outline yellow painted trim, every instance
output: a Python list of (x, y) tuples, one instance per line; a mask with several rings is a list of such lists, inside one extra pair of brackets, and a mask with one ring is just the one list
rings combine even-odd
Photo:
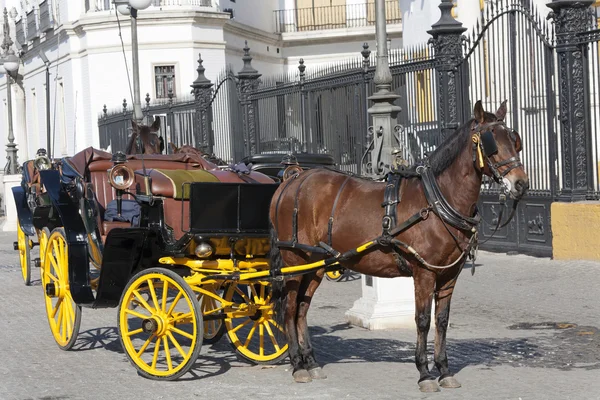
[[(557, 260), (600, 260), (600, 237), (597, 233), (600, 229), (600, 202), (592, 201), (584, 201), (586, 202), (566, 203), (552, 203), (551, 208), (553, 258)], [(550, 229), (546, 221), (546, 229)]]

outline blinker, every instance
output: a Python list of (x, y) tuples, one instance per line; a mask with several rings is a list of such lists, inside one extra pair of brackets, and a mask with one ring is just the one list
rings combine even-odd
[(483, 148), (485, 155), (488, 157), (498, 152), (498, 148), (492, 132), (491, 131), (488, 131), (484, 132), (480, 135)]

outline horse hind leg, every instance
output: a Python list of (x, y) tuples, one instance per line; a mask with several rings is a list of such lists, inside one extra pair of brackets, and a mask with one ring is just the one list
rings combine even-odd
[(435, 311), (436, 315), (436, 326), (435, 349), (434, 361), (437, 369), (440, 373), (439, 383), (442, 388), (458, 388), (462, 386), (455, 377), (449, 372), (446, 345), (446, 334), (449, 321), (450, 304), (456, 279), (444, 285), (441, 290), (437, 292), (435, 297), (436, 305)]
[(298, 298), (298, 313), (296, 326), (298, 330), (298, 338), (300, 349), (302, 355), (305, 368), (313, 379), (326, 379), (327, 377), (319, 364), (316, 360), (311, 342), (308, 328), (307, 315), (311, 302), (313, 296), (323, 279), (323, 271), (317, 271), (319, 272), (304, 276), (300, 292)]
[(296, 383), (306, 383), (311, 381), (312, 379), (305, 366), (298, 334), (297, 318), (298, 310), (298, 296), (302, 277), (298, 278), (293, 278), (287, 281), (286, 286), (286, 302), (284, 323), (285, 333), (289, 347), (288, 352), (292, 369), (292, 374)]

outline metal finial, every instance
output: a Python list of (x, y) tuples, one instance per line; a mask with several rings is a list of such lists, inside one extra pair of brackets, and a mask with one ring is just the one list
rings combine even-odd
[(103, 107), (103, 113), (105, 117), (107, 114), (107, 107), (105, 103)]
[(244, 54), (242, 58), (244, 65), (238, 74), (238, 76), (255, 77), (259, 77), (258, 71), (253, 68), (251, 64), (252, 58), (250, 54), (248, 45), (246, 39), (245, 43), (245, 47), (243, 48)]
[(191, 87), (195, 89), (204, 88), (209, 88), (213, 85), (209, 79), (205, 76), (205, 69), (203, 65), (203, 61), (201, 57), (201, 54), (199, 54), (197, 71), (198, 75), (196, 80), (195, 80), (191, 86)]
[(122, 104), (123, 106), (123, 113), (126, 113), (127, 109), (127, 103), (126, 99), (124, 99)]
[(302, 58), (299, 60), (299, 64), (298, 68), (300, 72), (301, 76), (304, 75), (306, 67), (304, 64), (304, 60)]
[(151, 101), (149, 93), (147, 93), (145, 98), (146, 106), (149, 107), (150, 99)]

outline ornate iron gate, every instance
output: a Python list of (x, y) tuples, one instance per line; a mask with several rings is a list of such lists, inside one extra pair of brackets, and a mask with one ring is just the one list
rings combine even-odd
[[(465, 121), (471, 115), (475, 101), (481, 100), (485, 110), (494, 113), (503, 101), (507, 101), (507, 123), (522, 136), (523, 148), (520, 155), (530, 180), (530, 189), (527, 196), (520, 201), (514, 218), (507, 226), (498, 230), (484, 247), (488, 249), (551, 256), (552, 233), (550, 227), (550, 205), (558, 194), (557, 155), (557, 118), (556, 63), (554, 55), (554, 36), (551, 27), (538, 15), (529, 2), (502, 3), (494, 8), (491, 2), (481, 15), (482, 27), (473, 31), (464, 42), (464, 58), (458, 69), (470, 79), (463, 79), (463, 115)], [(499, 191), (498, 184), (485, 180), (479, 205), (484, 221), (481, 231), (483, 241), (492, 235), (500, 213)], [(510, 213), (510, 209), (504, 209), (504, 221)], [(507, 208), (512, 205), (509, 200)]]

